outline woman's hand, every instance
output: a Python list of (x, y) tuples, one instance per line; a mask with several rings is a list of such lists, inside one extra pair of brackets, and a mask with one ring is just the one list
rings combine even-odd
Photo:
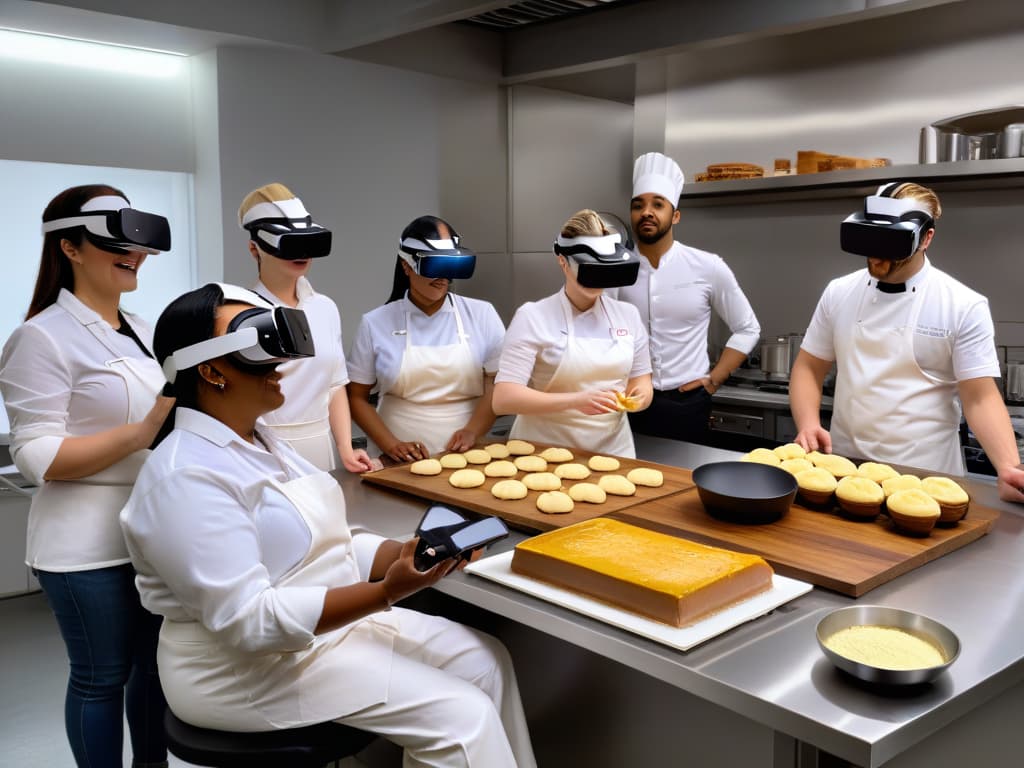
[(457, 562), (452, 558), (445, 559), (424, 572), (417, 570), (414, 563), (414, 555), (419, 539), (415, 538), (404, 543), (397, 559), (388, 569), (383, 579), (383, 587), (389, 603), (393, 604), (421, 590), (434, 584), (455, 568)]
[(619, 410), (618, 400), (614, 390), (605, 390), (601, 391), (586, 391), (578, 393), (573, 406), (576, 410), (586, 415), (597, 415), (610, 412), (614, 412)]
[(148, 449), (152, 444), (168, 416), (175, 403), (176, 398), (158, 395), (153, 406), (143, 419), (137, 423), (137, 450)]
[(399, 463), (424, 459), (429, 457), (426, 447), (422, 443), (414, 441), (397, 441), (388, 448), (384, 449), (384, 453)]
[(371, 471), (382, 468), (381, 462), (370, 458), (366, 451), (362, 449), (355, 449), (347, 456), (341, 455), (342, 462), (346, 470), (351, 473), (361, 473)]
[(447, 443), (446, 450), (456, 452), (462, 452), (470, 449), (475, 445), (478, 437), (476, 433), (468, 429), (464, 428), (455, 432)]

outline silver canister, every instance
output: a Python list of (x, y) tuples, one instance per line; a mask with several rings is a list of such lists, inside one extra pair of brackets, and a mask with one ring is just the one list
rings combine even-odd
[(937, 160), (941, 162), (960, 161), (968, 159), (968, 147), (967, 136), (958, 130), (951, 130), (947, 129), (939, 131), (937, 139)]
[(992, 131), (988, 132), (977, 133), (968, 135), (967, 140), (968, 145), (967, 150), (968, 160), (981, 160), (992, 159), (998, 157), (998, 150), (1001, 132)]
[(1000, 137), (999, 148), (999, 157), (1004, 158), (1012, 158), (1024, 156), (1024, 123), (1012, 123), (1005, 126)]

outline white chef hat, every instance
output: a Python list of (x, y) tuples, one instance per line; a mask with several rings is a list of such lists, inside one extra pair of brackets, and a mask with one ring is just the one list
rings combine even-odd
[(633, 197), (649, 193), (660, 195), (669, 201), (673, 207), (677, 206), (684, 182), (684, 175), (677, 163), (665, 155), (654, 151), (640, 156), (635, 161), (633, 173)]

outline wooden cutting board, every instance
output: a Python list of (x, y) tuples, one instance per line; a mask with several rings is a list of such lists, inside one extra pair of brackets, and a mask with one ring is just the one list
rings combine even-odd
[(781, 574), (795, 578), (854, 597), (858, 597), (898, 576), (970, 543), (989, 531), (999, 511), (972, 503), (967, 516), (954, 527), (936, 529), (926, 538), (913, 537), (896, 532), (888, 518), (882, 515), (871, 523), (848, 520), (831, 511), (815, 511), (794, 503), (786, 517), (769, 525), (739, 525), (716, 520), (706, 513), (697, 493), (694, 489), (619, 511), (612, 516), (635, 524), (726, 548), (760, 554)]
[[(613, 473), (593, 472), (584, 482), (595, 482), (603, 474), (626, 474), (635, 467), (650, 467), (660, 470), (664, 476), (664, 484), (658, 488), (638, 486), (635, 496), (608, 496), (602, 505), (577, 502), (571, 513), (553, 515), (540, 512), (536, 507), (537, 491), (529, 491), (526, 498), (519, 500), (498, 500), (489, 492), (495, 482), (504, 478), (487, 478), (482, 486), (471, 489), (459, 489), (449, 485), (448, 478), (454, 470), (445, 469), (437, 476), (421, 476), (412, 474), (407, 463), (362, 475), (362, 481), (391, 488), (424, 498), (466, 508), (480, 513), (498, 516), (510, 525), (532, 532), (551, 530), (622, 510), (635, 505), (694, 488), (691, 470), (632, 459), (617, 457), (620, 462), (620, 469)], [(595, 453), (572, 448), (574, 461), (585, 464)], [(562, 480), (563, 491), (567, 489), (577, 481)], [(534, 443), (537, 453), (550, 446)], [(519, 472), (515, 478), (520, 479), (527, 473)], [(549, 464), (549, 472), (558, 465)], [(475, 465), (482, 471), (483, 465)]]

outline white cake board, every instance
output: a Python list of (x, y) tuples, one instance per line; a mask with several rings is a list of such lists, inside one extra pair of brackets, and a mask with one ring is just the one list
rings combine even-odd
[(468, 565), (466, 572), (488, 579), (679, 650), (686, 651), (743, 623), (759, 617), (813, 589), (812, 584), (775, 574), (770, 589), (684, 628), (676, 628), (572, 592), (514, 573), (511, 569), (511, 562), (514, 552), (510, 551), (481, 559)]

